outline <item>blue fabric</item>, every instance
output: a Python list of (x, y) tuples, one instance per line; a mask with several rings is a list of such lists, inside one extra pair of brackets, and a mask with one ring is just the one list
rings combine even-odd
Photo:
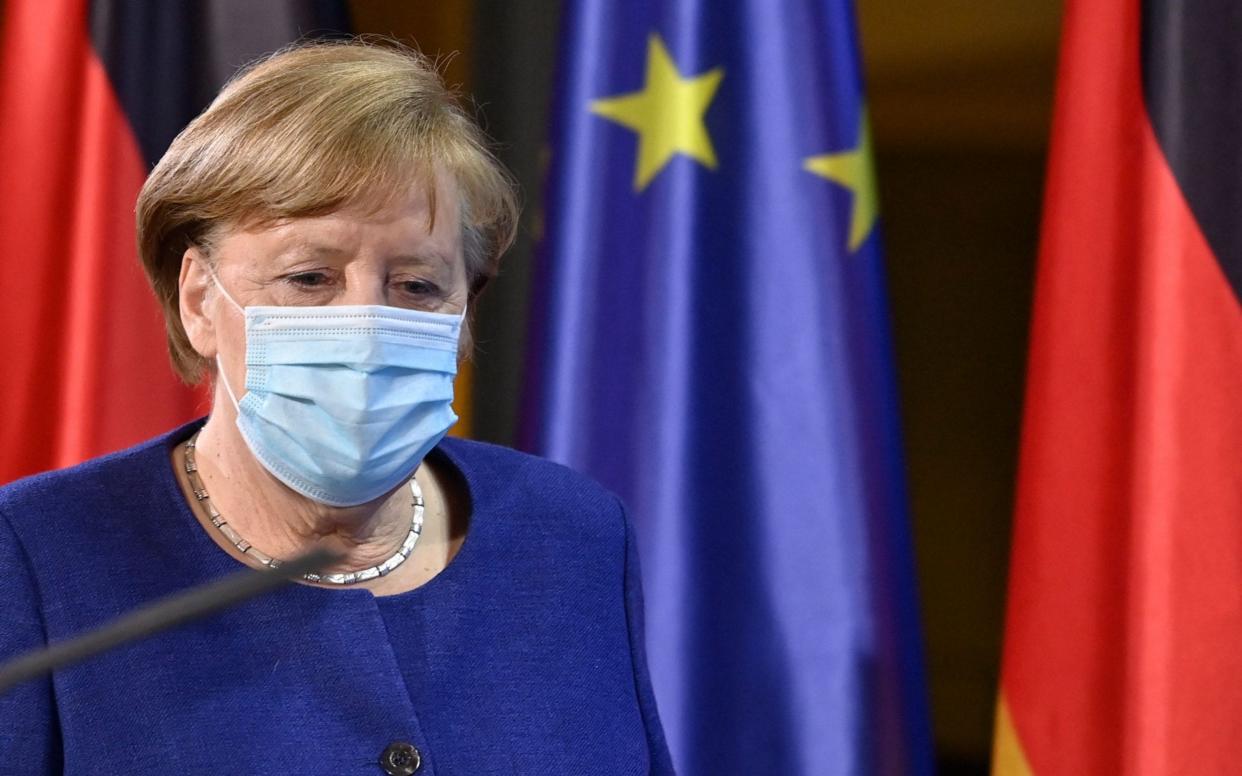
[[(471, 524), (461, 551), (447, 569), (418, 590), (379, 599), (364, 590), (328, 590), (295, 585), (220, 614), (102, 655), (0, 696), (0, 774), (382, 774), (378, 756), (393, 740), (413, 743), (423, 754), (422, 774), (668, 774), (672, 772), (648, 680), (642, 645), (641, 597), (634, 544), (621, 505), (612, 494), (562, 467), (503, 448), (448, 439), (431, 454), (461, 475), (471, 498)], [(135, 448), (67, 470), (33, 477), (0, 489), (0, 658), (82, 632), (152, 599), (218, 578), (240, 567), (207, 536), (187, 507), (172, 472), (169, 450), (198, 427), (196, 423)]]
[[(860, 128), (866, 111), (852, 4), (846, 0), (576, 0), (566, 3), (551, 145), (545, 236), (536, 282), (530, 392), (525, 411), (529, 448), (598, 478), (630, 505), (644, 562), (652, 678), (678, 771), (686, 776), (732, 773), (814, 774), (927, 773), (932, 763), (882, 254), (877, 230), (868, 223), (860, 244), (850, 245), (855, 192), (805, 168), (810, 158), (867, 148)], [(682, 151), (673, 156), (645, 184), (637, 174), (641, 131), (609, 116), (601, 101), (645, 91), (656, 44), (664, 46), (681, 80), (720, 78), (701, 120), (714, 151), (715, 165)], [(654, 112), (672, 134), (673, 101)]]

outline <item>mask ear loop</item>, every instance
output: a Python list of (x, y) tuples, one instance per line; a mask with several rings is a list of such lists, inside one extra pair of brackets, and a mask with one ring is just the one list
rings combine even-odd
[[(244, 316), (246, 311), (227, 291), (212, 268), (204, 262), (206, 270), (216, 287), (225, 298)], [(236, 411), (240, 412), (239, 403), (230, 385), (221, 361), (219, 353), (217, 353), (215, 360), (219, 377)]]
[(226, 392), (235, 408), (240, 413), (240, 408), (239, 403), (234, 393), (229, 384), (229, 383), (218, 354), (215, 359), (218, 373), (221, 382), (225, 388)]
[(244, 315), (245, 313), (244, 307), (239, 304), (231, 295), (223, 285), (219, 278), (211, 267), (204, 261), (204, 266), (208, 274), (219, 291), (236, 309)]

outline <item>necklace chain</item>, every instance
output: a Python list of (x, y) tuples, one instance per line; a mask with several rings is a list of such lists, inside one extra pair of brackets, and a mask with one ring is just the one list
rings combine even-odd
[[(401, 546), (396, 553), (380, 564), (362, 570), (342, 573), (304, 574), (300, 577), (308, 582), (342, 586), (354, 584), (385, 576), (403, 563), (412, 552), (421, 533), (424, 514), (424, 501), (421, 489), (414, 476), (409, 481), (412, 498), (411, 503), (413, 512), (410, 530)], [(186, 443), (184, 457), (184, 468), (194, 496), (207, 512), (213, 526), (240, 552), (256, 560), (265, 567), (278, 568), (282, 562), (260, 551), (243, 538), (220, 514), (213, 504), (198, 471), (195, 458), (196, 444), (199, 432)]]

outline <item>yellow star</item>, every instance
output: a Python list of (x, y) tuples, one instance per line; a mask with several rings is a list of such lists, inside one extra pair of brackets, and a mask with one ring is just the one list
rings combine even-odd
[(635, 190), (641, 192), (675, 155), (680, 153), (697, 160), (710, 169), (715, 169), (717, 162), (714, 150), (704, 122), (704, 116), (723, 77), (723, 68), (715, 68), (699, 76), (682, 78), (659, 36), (653, 33), (649, 39), (644, 89), (640, 91), (592, 101), (590, 111), (638, 132), (639, 146), (634, 183)]
[(873, 229), (878, 215), (878, 200), (873, 166), (869, 119), (864, 111), (860, 121), (857, 146), (851, 150), (810, 157), (804, 160), (803, 168), (812, 173), (821, 176), (850, 190), (853, 196), (851, 223), (848, 247), (851, 252), (856, 251)]

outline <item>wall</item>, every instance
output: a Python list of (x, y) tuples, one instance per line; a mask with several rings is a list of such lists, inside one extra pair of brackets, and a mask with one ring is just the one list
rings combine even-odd
[(895, 3), (890, 0), (859, 0), (859, 12), (873, 120), (892, 300), (934, 723), (942, 773), (985, 773), (996, 691), (1027, 330), (1060, 12), (1059, 2), (982, 3), (964, 0)]

